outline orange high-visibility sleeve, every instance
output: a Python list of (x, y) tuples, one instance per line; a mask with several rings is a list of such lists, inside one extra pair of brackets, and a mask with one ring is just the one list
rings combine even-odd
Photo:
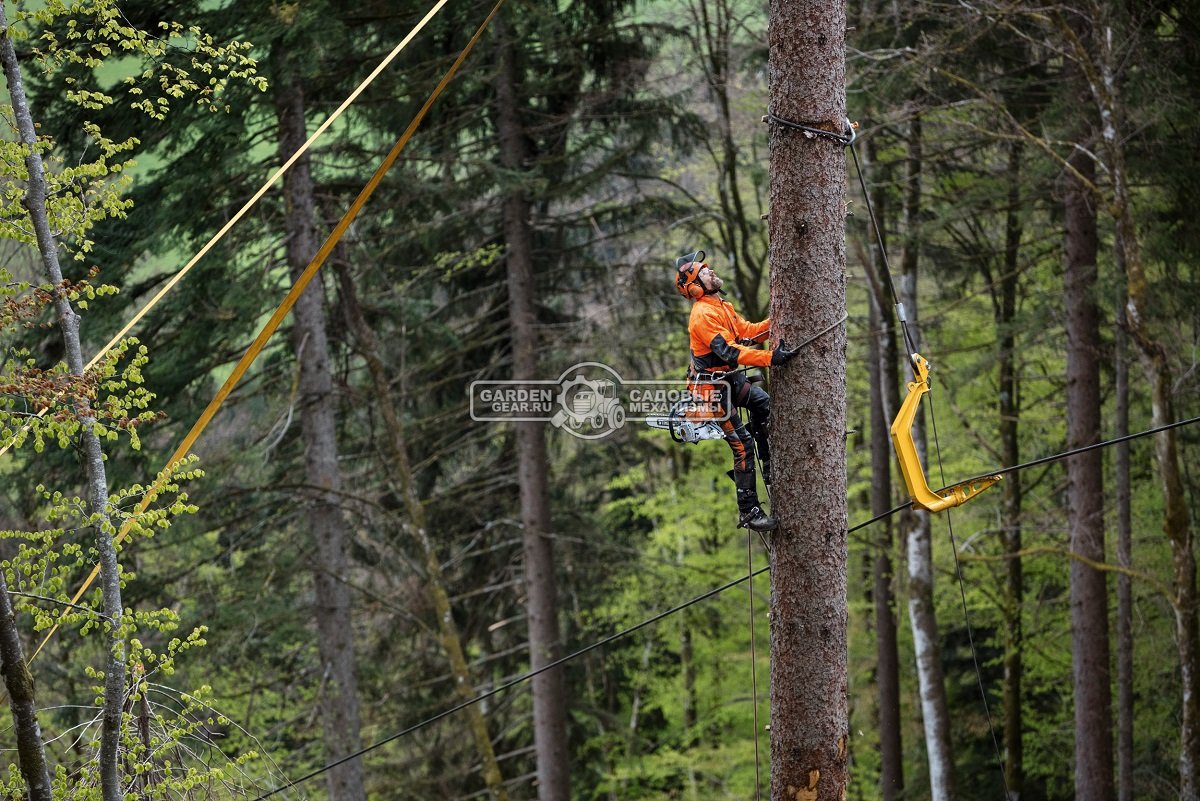
[(740, 338), (760, 341), (765, 338), (769, 332), (770, 326), (770, 318), (757, 323), (751, 323), (738, 316), (743, 332)]
[(758, 323), (750, 323), (736, 313), (732, 306), (713, 295), (706, 295), (694, 303), (689, 320), (690, 348), (696, 364), (700, 369), (717, 370), (733, 369), (739, 365), (766, 367), (770, 365), (771, 352), (739, 344), (738, 339), (753, 339), (768, 331), (770, 323), (769, 319)]

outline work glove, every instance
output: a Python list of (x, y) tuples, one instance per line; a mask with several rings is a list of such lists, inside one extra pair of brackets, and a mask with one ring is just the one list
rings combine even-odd
[(798, 348), (788, 348), (785, 341), (781, 339), (777, 347), (772, 351), (771, 358), (771, 366), (778, 366), (786, 363), (796, 356), (800, 349)]

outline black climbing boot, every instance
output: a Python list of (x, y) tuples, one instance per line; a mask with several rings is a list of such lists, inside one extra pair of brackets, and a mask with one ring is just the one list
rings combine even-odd
[(743, 528), (747, 528), (759, 532), (765, 532), (775, 530), (778, 526), (778, 520), (762, 511), (761, 507), (755, 506), (745, 511), (741, 512), (738, 527)]
[(760, 532), (771, 531), (778, 527), (778, 521), (764, 512), (758, 499), (756, 487), (756, 475), (754, 470), (747, 471), (732, 471), (732, 477), (737, 488), (737, 500), (739, 512), (739, 527), (743, 527)]

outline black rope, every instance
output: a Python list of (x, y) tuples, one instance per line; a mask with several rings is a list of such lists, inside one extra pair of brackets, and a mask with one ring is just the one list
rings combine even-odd
[[(955, 571), (960, 593), (961, 603), (968, 640), (981, 698), (993, 743), (995, 756), (998, 763), (1005, 801), (1012, 797), (1008, 788), (1006, 770), (990, 708), (976, 648), (965, 591), (965, 584), (958, 552), (956, 539), (954, 534), (950, 509), (946, 509), (946, 518), (955, 567)], [(932, 396), (930, 396), (930, 414), (941, 481), (945, 484), (945, 479)]]
[(261, 801), (300, 784), (345, 763), (364, 755), (382, 746), (428, 726), (455, 713), (523, 683), (542, 673), (546, 672), (662, 620), (687, 608), (731, 589), (770, 569), (768, 564), (744, 576), (737, 578), (628, 628), (595, 642), (571, 654), (553, 661), (535, 670), (530, 671), (471, 699), (444, 710), (409, 727), (293, 780), (282, 786), (257, 797), (254, 801)]
[(800, 131), (808, 135), (824, 138), (845, 146), (849, 145), (854, 142), (856, 135), (852, 125), (848, 125), (847, 134), (842, 134), (815, 127), (815, 123), (810, 125), (793, 121), (777, 116), (768, 110), (767, 115), (762, 118), (764, 122)]
[(839, 319), (821, 331), (809, 337), (798, 345), (789, 348), (789, 350), (798, 351), (810, 345), (833, 330), (838, 326), (848, 320), (848, 312), (845, 312)]
[(780, 117), (768, 110), (762, 121), (802, 132), (809, 136), (821, 137), (847, 147), (851, 152), (871, 224), (876, 237), (884, 265), (884, 275), (887, 287), (897, 311), (907, 349), (910, 354), (917, 352), (912, 335), (909, 330), (904, 306), (900, 301), (891, 276), (891, 269), (880, 226), (875, 215), (861, 165), (854, 144), (857, 138), (854, 123), (846, 120), (847, 134), (838, 134), (803, 123), (797, 122)]
[[(1127, 442), (1176, 428), (1182, 427), (1200, 422), (1200, 416), (1173, 422), (1132, 434), (1126, 435), (1057, 454), (1043, 457), (1014, 466), (997, 469), (984, 474), (977, 475), (959, 483), (963, 484), (993, 476), (1017, 472), (1028, 468), (1061, 460), (1093, 450)], [(944, 487), (939, 493), (948, 488)]]
[[(415, 732), (466, 708), (526, 682), (538, 675), (560, 666), (592, 651), (603, 647), (699, 603), (722, 593), (771, 569), (768, 564), (641, 622), (591, 644), (575, 652), (515, 678), (469, 700), (462, 702), (364, 748), (343, 757), (257, 797), (253, 801), (262, 801), (403, 737)], [(1105, 447), (1174, 428), (1200, 422), (1199, 416), (1093, 445), (986, 474), (993, 475), (997, 472), (1012, 472), (1078, 454), (1091, 449)], [(847, 534), (855, 532), (911, 507), (911, 501), (896, 506), (847, 529)]]
[[(528, 681), (539, 674), (548, 671), (660, 621), (689, 607), (720, 594), (769, 570), (768, 564), (641, 622), (591, 644), (575, 652), (515, 678), (508, 682), (423, 720), (403, 730), (314, 770), (258, 797), (252, 801), (262, 801), (370, 752), (382, 746), (415, 732), (466, 708)], [(847, 533), (852, 533), (908, 508), (912, 504), (902, 504), (847, 529)]]
[(917, 351), (907, 323), (907, 318), (892, 279), (890, 265), (880, 226), (875, 215), (861, 164), (854, 146), (857, 137), (854, 124), (847, 119), (847, 134), (841, 135), (806, 124), (781, 118), (769, 111), (762, 121), (802, 132), (807, 135), (821, 137), (845, 146), (850, 150), (870, 220), (884, 264), (884, 276), (889, 293), (897, 310), (907, 348), (910, 354)]
[(857, 155), (856, 149), (851, 144), (849, 147), (863, 195), (870, 222), (876, 238), (883, 262), (885, 282), (897, 311), (907, 349), (909, 354), (917, 353), (917, 349), (907, 323), (907, 316), (893, 283), (890, 264), (883, 238), (881, 228), (876, 218), (862, 168)]

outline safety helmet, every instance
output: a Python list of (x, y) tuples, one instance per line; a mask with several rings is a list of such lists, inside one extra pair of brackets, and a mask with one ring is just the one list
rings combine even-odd
[(699, 273), (708, 265), (704, 263), (705, 253), (702, 249), (676, 259), (676, 289), (683, 297), (693, 300), (697, 300), (705, 295), (706, 291), (699, 280)]

